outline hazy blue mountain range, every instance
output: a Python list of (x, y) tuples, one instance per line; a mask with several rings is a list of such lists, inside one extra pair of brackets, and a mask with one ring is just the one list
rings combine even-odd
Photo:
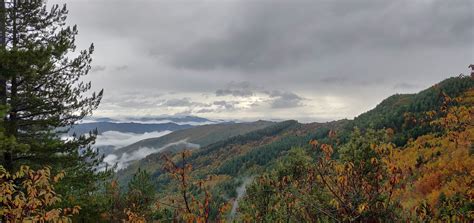
[(89, 117), (85, 118), (83, 123), (98, 122), (102, 122), (125, 123), (130, 123), (155, 124), (171, 123), (182, 124), (198, 125), (211, 124), (217, 124), (215, 123), (227, 122), (224, 120), (210, 120), (205, 118), (194, 116), (150, 116), (136, 117), (128, 116), (130, 117), (124, 116), (126, 117), (117, 117), (113, 118), (109, 117)]
[(103, 122), (102, 122), (92, 122), (88, 123), (82, 123), (74, 126), (69, 130), (69, 134), (77, 133), (75, 135), (81, 135), (87, 133), (92, 130), (97, 129), (99, 135), (108, 131), (114, 131), (126, 133), (131, 133), (142, 134), (147, 132), (166, 131), (174, 131), (193, 127), (193, 125), (181, 125), (174, 123), (151, 124), (135, 123), (134, 122), (128, 123)]

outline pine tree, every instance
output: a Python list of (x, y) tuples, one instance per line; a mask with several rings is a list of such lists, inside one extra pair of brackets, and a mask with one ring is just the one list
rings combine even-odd
[[(90, 69), (91, 55), (94, 49), (93, 44), (86, 50), (76, 51), (75, 39), (78, 31), (76, 26), (67, 26), (65, 22), (68, 12), (66, 6), (53, 5), (49, 10), (44, 1), (8, 0), (2, 0), (0, 8), (0, 31), (1, 35), (0, 62), (0, 104), (7, 108), (8, 112), (1, 118), (5, 120), (1, 127), (5, 129), (5, 137), (14, 139), (20, 144), (26, 146), (6, 146), (0, 145), (0, 153), (1, 164), (10, 172), (25, 164), (37, 169), (45, 165), (51, 166), (53, 170), (63, 170), (67, 173), (66, 177), (58, 188), (59, 192), (69, 196), (64, 202), (71, 201), (74, 205), (82, 203), (90, 203), (90, 198), (97, 189), (97, 181), (107, 176), (107, 172), (97, 171), (102, 159), (91, 147), (95, 139), (95, 133), (66, 140), (61, 139), (61, 135), (67, 131), (72, 125), (96, 109), (100, 102), (103, 92), (90, 92), (91, 82), (82, 82), (82, 77), (88, 74)], [(92, 210), (97, 209), (93, 204), (89, 204)]]
[(128, 190), (127, 197), (128, 207), (131, 207), (132, 210), (140, 215), (149, 217), (151, 213), (151, 209), (150, 208), (155, 198), (156, 189), (154, 185), (150, 174), (146, 170), (142, 170), (139, 168), (137, 172), (133, 176), (128, 185)]

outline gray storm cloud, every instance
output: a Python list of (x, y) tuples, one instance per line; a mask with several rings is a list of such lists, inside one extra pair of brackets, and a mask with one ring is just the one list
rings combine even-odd
[(271, 107), (274, 108), (289, 108), (303, 106), (303, 104), (301, 103), (304, 99), (294, 93), (290, 92), (273, 91), (270, 95), (271, 98), (272, 96)]
[(163, 106), (176, 107), (188, 107), (196, 105), (204, 105), (201, 103), (191, 101), (189, 98), (183, 98), (181, 99), (171, 99), (167, 100), (162, 104)]
[(272, 0), (245, 4), (238, 19), (231, 24), (224, 34), (216, 38), (202, 39), (174, 55), (172, 60), (174, 65), (194, 69), (213, 69), (221, 67), (233, 69), (256, 69), (260, 70), (277, 69), (293, 64), (321, 58), (329, 54), (339, 54), (351, 49), (401, 49), (431, 47), (437, 47), (454, 44), (458, 45), (471, 44), (474, 30), (472, 11), (472, 2), (462, 1), (361, 1), (354, 2), (342, 1), (276, 1)]
[[(88, 78), (96, 89), (104, 88), (105, 94), (98, 113), (105, 116), (129, 114), (139, 115), (182, 114), (201, 114), (209, 118), (293, 118), (304, 117), (314, 120), (346, 117), (350, 118), (369, 109), (386, 97), (395, 93), (416, 92), (445, 78), (467, 71), (466, 65), (474, 62), (474, 25), (473, 1), (467, 0), (379, 1), (257, 0), (214, 1), (210, 0), (184, 1), (153, 1), (97, 0), (93, 1), (77, 0), (51, 0), (47, 3), (67, 3), (70, 11), (69, 23), (79, 25), (78, 43), (80, 48), (85, 48), (93, 41), (96, 47), (92, 72)], [(270, 91), (291, 92), (271, 99), (259, 98), (263, 88)], [(235, 101), (241, 106), (220, 106), (212, 103), (223, 100), (228, 102)], [(262, 101), (268, 102), (270, 106), (262, 106)], [(126, 93), (135, 90), (135, 96)]]
[(253, 85), (250, 82), (247, 81), (243, 82), (232, 82), (228, 83), (225, 89), (218, 89), (215, 93), (216, 96), (226, 96), (230, 95), (236, 97), (247, 97), (255, 95), (255, 92), (258, 88)]

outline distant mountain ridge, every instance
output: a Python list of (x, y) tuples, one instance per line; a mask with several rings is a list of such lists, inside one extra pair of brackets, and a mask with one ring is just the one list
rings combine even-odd
[(212, 120), (200, 117), (194, 116), (146, 116), (140, 117), (128, 116), (130, 117), (124, 116), (126, 117), (118, 117), (114, 118), (108, 117), (89, 117), (84, 119), (82, 123), (101, 122), (124, 123), (131, 123), (154, 124), (173, 123), (180, 124), (193, 123), (196, 125), (200, 125), (217, 123), (228, 122), (223, 120)]
[(160, 121), (170, 121), (176, 123), (192, 122), (199, 123), (204, 123), (215, 122), (208, 119), (200, 117), (194, 116), (181, 116), (183, 117), (177, 116), (171, 116), (169, 117), (135, 117), (129, 118), (130, 121), (135, 122), (141, 122)]
[(69, 130), (68, 134), (72, 135), (74, 133), (77, 135), (81, 135), (86, 134), (91, 131), (97, 129), (99, 135), (108, 131), (115, 131), (119, 132), (128, 133), (142, 134), (147, 132), (164, 131), (173, 131), (195, 127), (192, 125), (181, 125), (174, 123), (153, 124), (133, 123), (126, 123), (104, 122), (91, 122), (89, 123), (82, 123), (74, 126)]
[[(86, 134), (93, 130), (97, 129), (99, 135), (108, 131), (115, 131), (125, 133), (130, 133), (141, 134), (150, 132), (173, 131), (190, 128), (195, 126), (212, 124), (223, 123), (226, 121), (220, 120), (216, 120), (216, 121), (194, 116), (159, 116), (157, 117), (148, 116), (144, 117), (125, 117), (121, 118), (99, 117), (90, 117), (75, 125), (68, 131), (69, 136), (74, 133), (78, 135)], [(230, 124), (234, 122), (226, 122)]]

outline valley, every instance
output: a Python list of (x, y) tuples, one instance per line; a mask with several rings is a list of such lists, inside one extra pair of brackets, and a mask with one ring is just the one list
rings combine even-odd
[[(417, 94), (395, 95), (383, 101), (373, 109), (357, 117), (353, 120), (342, 120), (323, 123), (302, 124), (292, 120), (280, 122), (270, 122), (264, 121), (237, 123), (226, 123), (188, 127), (171, 132), (163, 136), (144, 139), (116, 149), (109, 153), (105, 160), (112, 166), (115, 161), (119, 163), (116, 176), (120, 185), (126, 185), (138, 171), (145, 171), (151, 174), (153, 186), (156, 191), (158, 200), (176, 199), (176, 186), (164, 168), (165, 164), (164, 156), (177, 158), (182, 151), (190, 151), (186, 161), (193, 169), (190, 177), (196, 179), (209, 179), (205, 182), (211, 189), (214, 199), (221, 202), (234, 199), (232, 217), (236, 214), (237, 199), (241, 200), (244, 196), (242, 187), (247, 187), (252, 181), (263, 173), (272, 172), (291, 152), (295, 148), (302, 148), (306, 151), (310, 151), (312, 146), (309, 142), (316, 139), (320, 143), (329, 141), (328, 134), (333, 131), (337, 132), (338, 144), (342, 145), (350, 142), (354, 127), (363, 131), (370, 129), (379, 130), (390, 129), (394, 132), (391, 141), (396, 146), (400, 148), (397, 153), (398, 159), (405, 160), (415, 157), (412, 150), (414, 144), (432, 134), (436, 134), (437, 130), (429, 125), (412, 124), (408, 121), (409, 117), (420, 119), (427, 112), (435, 110), (439, 107), (441, 102), (439, 98), (441, 93), (455, 97), (461, 97), (472, 108), (472, 90), (474, 83), (470, 77), (454, 77), (446, 80)], [(453, 155), (459, 151), (454, 150), (448, 150), (440, 153), (441, 157)], [(401, 197), (402, 201), (408, 199), (403, 205), (413, 206), (407, 197)], [(473, 157), (469, 156), (466, 161), (471, 165)], [(437, 200), (433, 197), (430, 204), (435, 204)], [(137, 156), (133, 158), (125, 158), (128, 156)], [(141, 157), (137, 153), (145, 153)], [(470, 126), (467, 131), (473, 131)], [(444, 192), (448, 194), (453, 192)]]

